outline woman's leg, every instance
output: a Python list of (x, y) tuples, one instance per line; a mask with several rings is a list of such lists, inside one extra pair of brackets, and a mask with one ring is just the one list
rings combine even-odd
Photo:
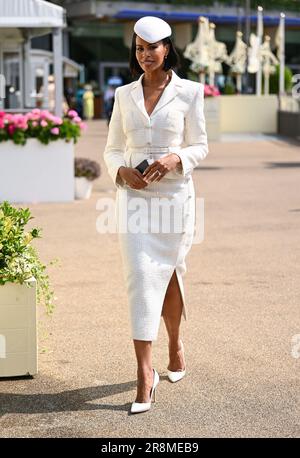
[(150, 398), (150, 391), (153, 385), (154, 378), (153, 374), (152, 361), (152, 341), (133, 340), (134, 344), (137, 361), (137, 394), (135, 402), (149, 402)]
[(180, 334), (180, 327), (183, 303), (176, 273), (174, 269), (174, 271), (167, 289), (163, 306), (162, 314), (169, 337), (169, 355), (170, 361), (167, 368), (171, 371), (176, 371), (185, 369), (185, 364), (183, 352), (181, 351)]

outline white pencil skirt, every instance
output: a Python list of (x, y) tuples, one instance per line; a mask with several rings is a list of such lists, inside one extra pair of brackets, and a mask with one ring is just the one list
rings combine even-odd
[(187, 310), (182, 277), (186, 272), (185, 258), (193, 242), (195, 218), (195, 194), (193, 181), (191, 175), (187, 178), (169, 179), (164, 177), (158, 182), (152, 182), (143, 189), (135, 190), (126, 185), (123, 189), (118, 188), (116, 195), (116, 224), (123, 266), (123, 271), (129, 304), (132, 339), (150, 341), (157, 340), (165, 295), (171, 278), (175, 269), (180, 289), (183, 303), (182, 314), (187, 321)]

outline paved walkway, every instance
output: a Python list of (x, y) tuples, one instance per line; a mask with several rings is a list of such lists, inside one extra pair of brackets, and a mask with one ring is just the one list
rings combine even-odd
[(136, 371), (134, 348), (130, 339), (129, 316), (116, 234), (99, 234), (96, 230), (96, 221), (101, 212), (95, 207), (100, 197), (114, 197), (113, 185), (104, 167), (102, 156), (107, 130), (104, 120), (89, 123), (89, 130), (76, 147), (76, 155), (100, 160), (103, 174), (95, 183), (91, 200), (65, 204), (46, 204), (28, 205), (35, 217), (31, 224), (43, 227), (43, 238), (35, 242), (45, 263), (59, 255), (62, 267), (49, 267), (57, 298), (55, 314), (51, 320), (45, 318), (40, 307), (40, 336), (39, 373), (34, 379), (0, 380), (0, 437), (267, 437), (300, 435), (299, 404), (299, 385), (300, 359), (292, 356), (292, 337), (300, 332), (300, 206), (299, 195), (300, 173), (300, 144), (285, 142), (272, 137), (251, 141), (236, 141), (210, 144), (210, 152), (200, 168), (193, 172), (196, 195), (205, 199), (205, 241), (194, 245), (187, 258), (187, 272), (184, 279), (189, 319), (182, 322), (182, 335), (186, 352), (187, 376), (177, 384), (171, 384), (165, 375), (168, 362), (167, 335), (162, 319), (158, 341), (153, 342), (153, 364), (160, 374), (161, 381), (157, 389), (157, 400), (149, 412), (135, 416), (129, 414), (131, 402), (135, 399)]

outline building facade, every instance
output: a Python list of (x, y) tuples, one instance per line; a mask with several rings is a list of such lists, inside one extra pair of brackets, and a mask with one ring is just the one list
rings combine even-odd
[[(171, 26), (176, 47), (181, 57), (182, 66), (178, 71), (180, 76), (187, 77), (190, 61), (184, 58), (182, 54), (186, 45), (194, 39), (197, 31), (197, 20), (200, 15), (208, 17), (210, 21), (216, 24), (216, 39), (225, 42), (229, 53), (234, 45), (237, 30), (241, 30), (244, 34), (244, 41), (247, 34), (247, 24), (246, 17), (250, 17), (248, 32), (256, 32), (256, 8), (257, 2), (251, 1), (252, 9), (247, 13), (245, 6), (248, 0), (235, 1), (225, 0), (216, 2), (211, 0), (172, 0), (146, 2), (132, 1), (69, 0), (52, 0), (66, 9), (68, 26), (64, 34), (64, 52), (66, 56), (85, 66), (85, 81), (94, 81), (102, 92), (105, 88), (108, 78), (114, 75), (122, 76), (123, 84), (132, 81), (128, 66), (129, 53), (132, 35), (133, 25), (138, 18), (147, 15), (156, 15), (166, 20)], [(280, 12), (284, 12), (286, 16), (286, 65), (295, 73), (300, 73), (300, 6), (295, 3), (284, 0), (270, 0), (257, 3), (264, 6), (264, 34), (270, 35), (273, 46), (274, 40), (279, 21)], [(228, 73), (228, 67), (224, 64), (224, 73)]]

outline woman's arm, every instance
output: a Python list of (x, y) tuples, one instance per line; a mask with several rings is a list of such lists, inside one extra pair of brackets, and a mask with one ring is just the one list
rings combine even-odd
[(184, 139), (187, 146), (180, 149), (180, 151), (175, 153), (180, 157), (181, 161), (177, 168), (177, 173), (186, 176), (190, 174), (197, 165), (205, 158), (209, 151), (208, 148), (207, 137), (204, 113), (204, 85), (198, 82), (197, 87), (197, 91), (185, 119), (185, 126)]
[(119, 104), (119, 88), (117, 88), (115, 92), (115, 100), (111, 117), (109, 124), (109, 129), (108, 134), (107, 141), (104, 152), (103, 157), (109, 173), (116, 187), (123, 189), (125, 184), (118, 172), (120, 167), (122, 166), (126, 167), (124, 156), (126, 142), (126, 138), (123, 130), (120, 107)]

